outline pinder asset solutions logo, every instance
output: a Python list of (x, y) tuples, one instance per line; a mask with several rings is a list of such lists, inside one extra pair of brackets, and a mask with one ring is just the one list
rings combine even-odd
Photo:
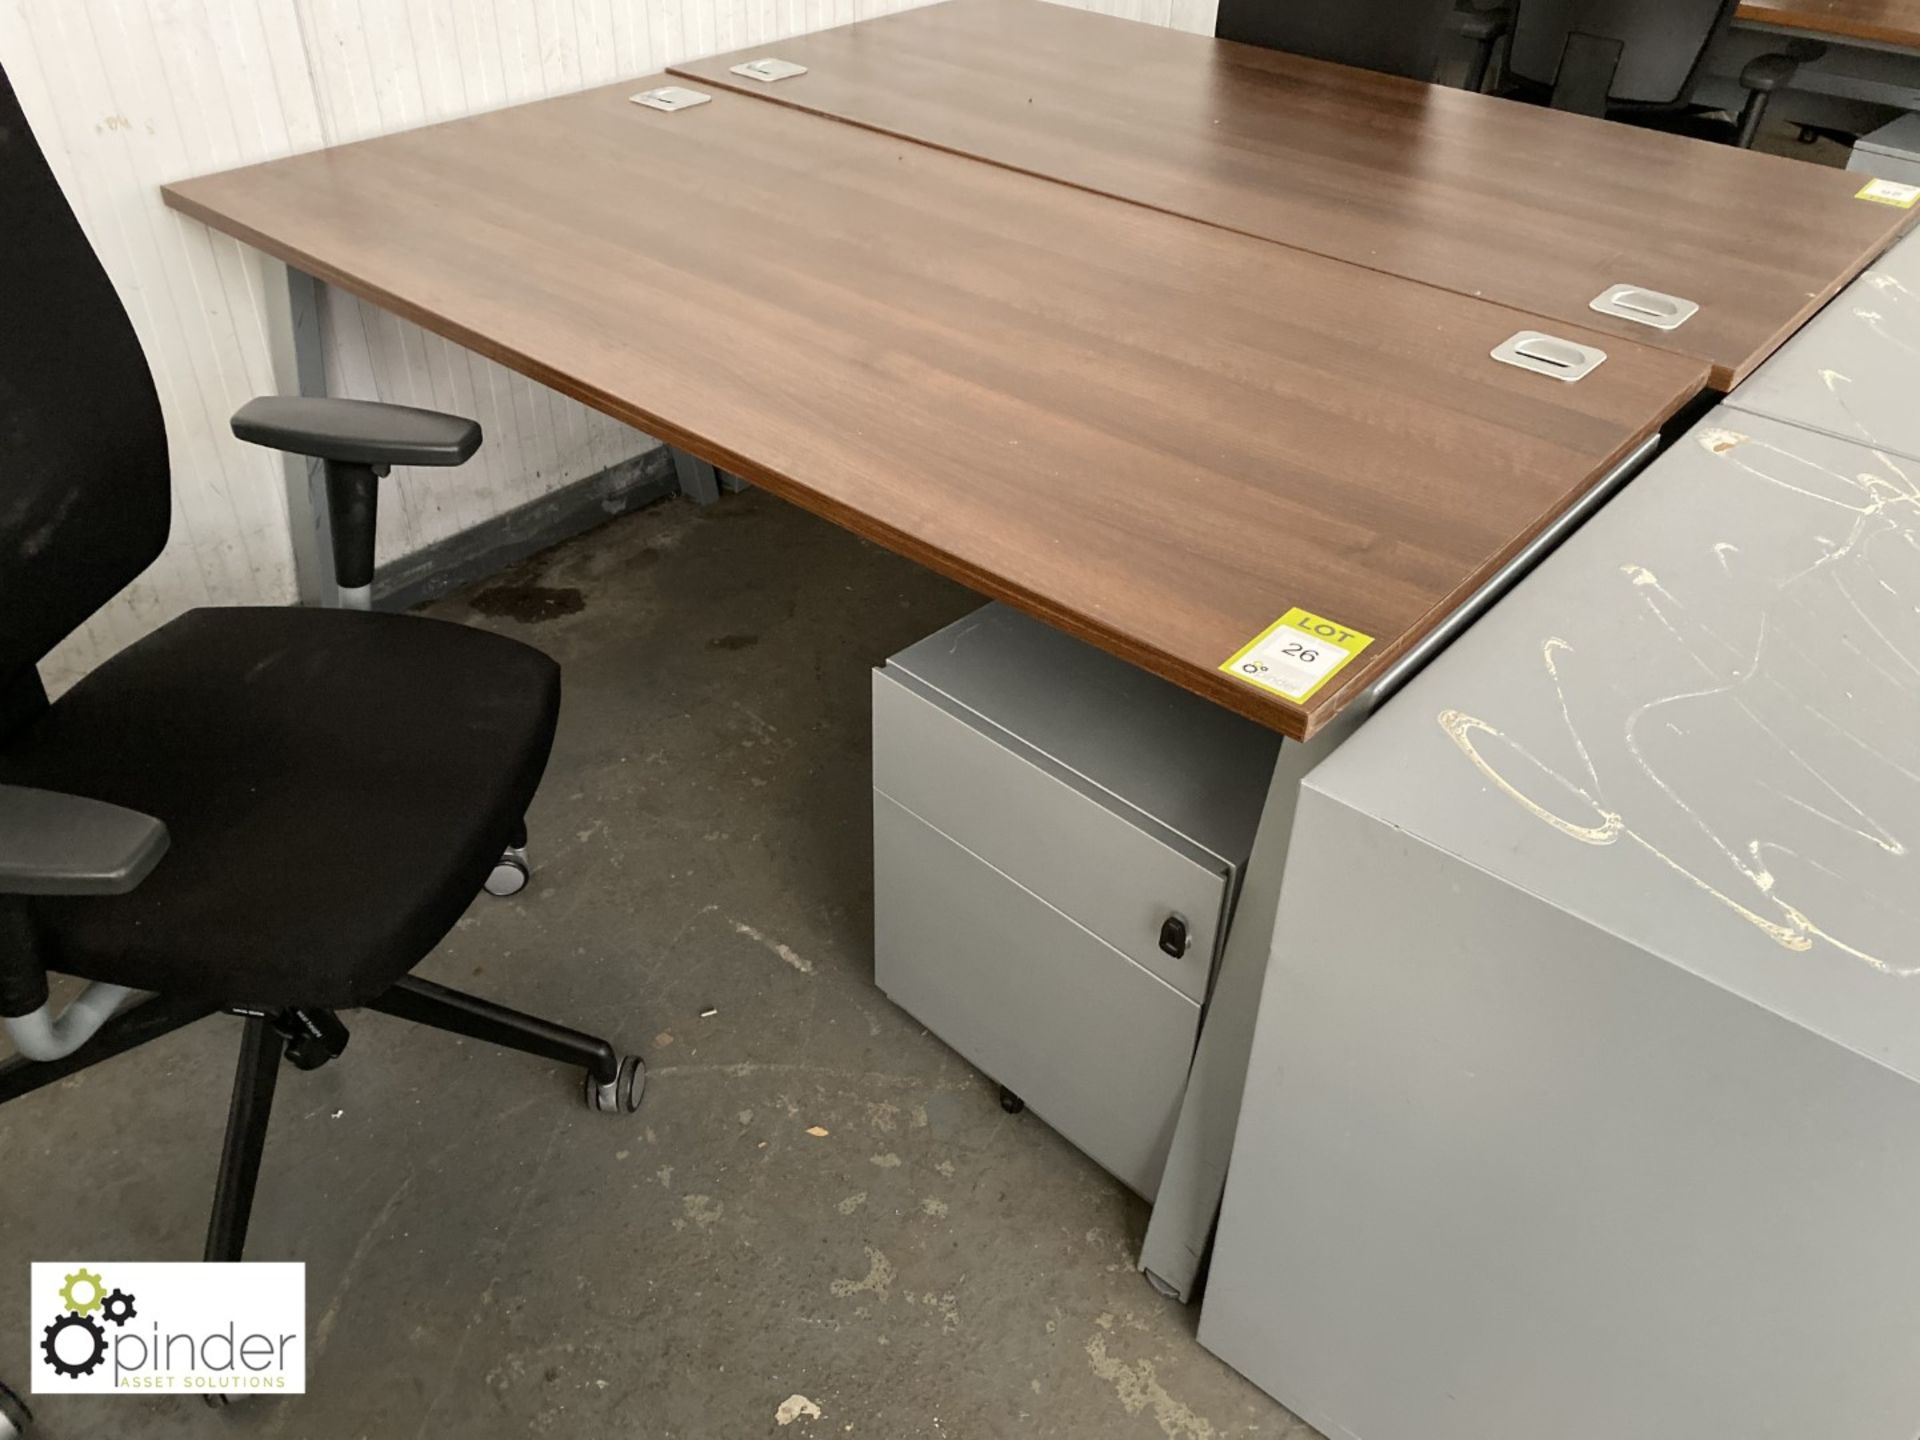
[(93, 1265), (37, 1261), (31, 1267), (32, 1390), (36, 1393), (171, 1393), (223, 1395), (304, 1393), (305, 1386), (305, 1266), (297, 1263), (125, 1263)]

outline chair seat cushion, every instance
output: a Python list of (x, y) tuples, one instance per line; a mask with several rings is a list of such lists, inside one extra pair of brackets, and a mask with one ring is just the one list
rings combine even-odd
[(417, 617), (296, 608), (212, 608), (193, 611), (138, 642), (93, 672), (0, 752), (0, 781), (60, 790), (120, 804), (162, 819), (172, 844), (154, 872), (130, 895), (39, 900), (34, 906), (57, 968), (80, 977), (252, 1007), (346, 1007), (372, 999), (421, 960), (462, 915), (515, 833), (545, 767), (559, 708), (559, 667), (540, 651), (481, 630)]

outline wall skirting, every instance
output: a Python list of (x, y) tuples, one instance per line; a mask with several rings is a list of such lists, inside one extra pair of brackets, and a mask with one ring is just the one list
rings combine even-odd
[(619, 516), (680, 492), (670, 450), (658, 444), (641, 454), (530, 501), (377, 568), (374, 583), (375, 605), (381, 610), (405, 610), (437, 598), (454, 589), (500, 571), (526, 557)]

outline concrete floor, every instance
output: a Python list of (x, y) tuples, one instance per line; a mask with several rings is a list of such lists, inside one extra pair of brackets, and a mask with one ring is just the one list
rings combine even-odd
[[(980, 603), (972, 594), (762, 494), (746, 493), (704, 512), (677, 500), (616, 522), (434, 609), (542, 646), (566, 668), (561, 734), (531, 821), (537, 877), (516, 900), (480, 898), (420, 973), (604, 1033), (649, 1059), (646, 1101), (630, 1118), (587, 1113), (576, 1073), (371, 1014), (357, 1019), (346, 1057), (312, 1074), (283, 1070), (248, 1256), (307, 1262), (310, 1393), (211, 1413), (196, 1401), (65, 1396), (40, 1402), (45, 1440), (103, 1436), (464, 1437), (1002, 1436), (1311, 1437), (1312, 1432), (1197, 1346), (1194, 1312), (1157, 1296), (1133, 1268), (1147, 1208), (1031, 1116), (1005, 1116), (993, 1087), (871, 985), (868, 669), (887, 655)], [(198, 1258), (239, 1024), (220, 1016), (0, 1110), (0, 1372), (24, 1382), (26, 1262), (77, 1255), (100, 1261)], [(822, 1412), (781, 1429), (775, 1410), (798, 1393)]]

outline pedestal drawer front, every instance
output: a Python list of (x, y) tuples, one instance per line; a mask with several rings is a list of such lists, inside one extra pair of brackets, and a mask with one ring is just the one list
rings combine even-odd
[[(881, 670), (874, 677), (874, 786), (1194, 1001), (1204, 1000), (1227, 892), (1224, 862), (1145, 817), (1137, 825), (1113, 798), (1075, 776), (1036, 762)], [(1189, 943), (1183, 955), (1171, 956), (1161, 949), (1162, 926), (1172, 914), (1184, 919)]]
[(1019, 1094), (1031, 1111), (1141, 1195), (1153, 1198), (1165, 1161), (1198, 1032), (1199, 1006), (888, 797), (874, 794), (876, 980), (889, 997), (993, 1079)]

